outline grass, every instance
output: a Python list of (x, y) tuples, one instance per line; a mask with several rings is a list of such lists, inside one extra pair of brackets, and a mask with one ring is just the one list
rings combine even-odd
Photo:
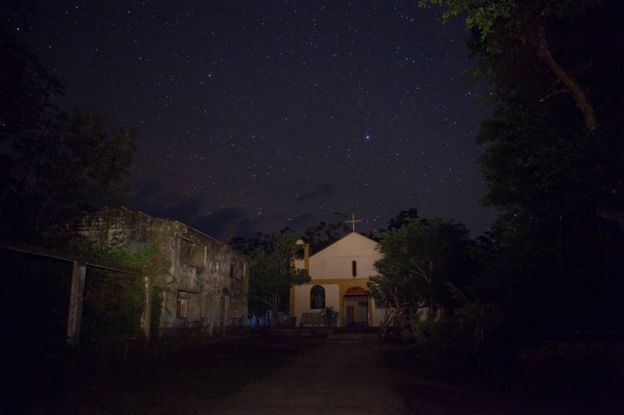
[(223, 338), (201, 343), (174, 344), (152, 348), (123, 362), (118, 359), (102, 358), (85, 354), (70, 354), (40, 361), (24, 367), (13, 386), (14, 404), (9, 413), (47, 414), (51, 413), (78, 414), (194, 414), (218, 397), (228, 394), (286, 364), (295, 356), (317, 345), (319, 340), (294, 338), (278, 338), (270, 336), (246, 336), (234, 338)]

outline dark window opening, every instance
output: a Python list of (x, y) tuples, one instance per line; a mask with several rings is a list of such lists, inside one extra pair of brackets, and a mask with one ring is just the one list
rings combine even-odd
[(312, 288), (310, 292), (310, 309), (321, 309), (325, 308), (325, 291), (323, 287), (315, 284)]
[(357, 276), (357, 263), (354, 259), (352, 262), (352, 276), (355, 277)]
[(176, 294), (176, 317), (180, 319), (191, 321), (197, 321), (201, 320), (200, 312), (201, 300), (200, 293), (192, 291), (178, 290)]
[(183, 319), (188, 319), (189, 315), (188, 310), (188, 301), (190, 296), (188, 292), (180, 291), (177, 292), (176, 311), (177, 317)]
[(194, 267), (200, 267), (204, 266), (204, 248), (203, 246), (188, 240), (182, 238), (180, 248), (180, 260), (182, 264), (187, 265)]

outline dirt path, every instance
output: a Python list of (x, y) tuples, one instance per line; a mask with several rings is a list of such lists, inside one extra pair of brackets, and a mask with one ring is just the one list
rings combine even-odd
[(243, 389), (216, 402), (201, 414), (209, 414), (320, 414), (324, 415), (341, 414), (405, 414), (406, 411), (402, 400), (389, 380), (378, 349), (376, 336), (342, 334), (333, 336), (324, 344), (318, 348), (297, 358), (288, 365), (265, 378), (247, 385)]

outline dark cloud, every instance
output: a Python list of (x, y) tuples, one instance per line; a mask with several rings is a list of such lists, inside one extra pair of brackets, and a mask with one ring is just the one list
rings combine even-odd
[(261, 219), (249, 217), (242, 209), (227, 207), (218, 210), (214, 212), (206, 211), (207, 200), (197, 197), (181, 195), (167, 189), (161, 183), (149, 180), (138, 185), (131, 199), (130, 207), (144, 212), (150, 215), (180, 221), (205, 233), (225, 241), (229, 240), (233, 236), (244, 236), (253, 233), (255, 228), (260, 225)]
[(235, 236), (249, 236), (253, 234), (261, 221), (261, 219), (253, 219), (247, 215), (244, 211), (238, 208), (224, 208), (209, 215), (203, 215), (197, 219), (195, 227), (213, 236), (217, 236), (226, 241)]
[(320, 198), (329, 198), (335, 194), (335, 185), (329, 182), (324, 182), (320, 184), (320, 185), (308, 192), (300, 195), (296, 198), (296, 201), (302, 203), (308, 202)]
[(317, 219), (311, 212), (305, 212), (291, 219), (287, 226), (292, 228), (297, 229), (309, 226), (313, 222)]

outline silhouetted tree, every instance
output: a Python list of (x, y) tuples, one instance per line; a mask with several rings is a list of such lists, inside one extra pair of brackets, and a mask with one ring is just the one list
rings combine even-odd
[(472, 264), (470, 249), (472, 242), (468, 237), (468, 230), (461, 224), (443, 221), (437, 218), (427, 220), (408, 218), (400, 227), (387, 230), (379, 233), (380, 250), (383, 256), (375, 265), (379, 275), (373, 276), (368, 285), (377, 304), (392, 311), (396, 323), (414, 316), (418, 309), (425, 308), (429, 315), (435, 315), (441, 307), (448, 308), (452, 307), (452, 298), (449, 294), (448, 283), (464, 287), (476, 268)]
[(496, 299), (510, 318), (515, 333), (526, 340), (568, 334), (576, 331), (624, 328), (624, 314), (620, 305), (624, 300), (623, 242), (624, 204), (624, 100), (623, 60), (619, 58), (622, 49), (624, 9), (619, 1), (609, 0), (597, 2), (568, 0), (555, 2), (540, 1), (434, 0), (425, 3), (446, 5), (446, 17), (462, 15), (471, 31), (470, 47), (478, 62), (475, 73), (488, 82), (494, 107), (493, 114), (483, 122), (477, 139), (487, 150), (479, 162), (489, 184), (485, 202), (501, 208), (501, 215), (493, 230), (495, 242), (489, 264), (481, 279), (499, 290)]
[(122, 201), (126, 190), (124, 184), (136, 147), (136, 134), (134, 130), (122, 128), (112, 129), (99, 117), (81, 112), (68, 112), (60, 110), (55, 104), (63, 92), (63, 85), (46, 70), (24, 45), (3, 26), (0, 38), (0, 179), (2, 187), (0, 195), (0, 222), (3, 237), (33, 240), (40, 238), (42, 231), (50, 225), (72, 216), (107, 205), (116, 205)]
[(249, 310), (252, 315), (263, 316), (270, 310), (272, 324), (276, 324), (279, 313), (288, 310), (288, 299), (290, 286), (300, 285), (311, 280), (306, 270), (294, 270), (293, 261), (298, 249), (296, 242), (302, 237), (298, 233), (275, 233), (268, 244), (259, 245), (251, 254), (252, 262), (250, 268), (249, 297)]
[(250, 256), (253, 254), (256, 249), (260, 248), (268, 250), (271, 246), (273, 238), (273, 236), (269, 234), (265, 234), (261, 232), (257, 232), (253, 237), (245, 238), (247, 237), (234, 237), (229, 241), (229, 245), (231, 246), (243, 255)]
[[(312, 253), (316, 253), (341, 238), (349, 232), (349, 226), (342, 220), (334, 223), (319, 222), (319, 224), (308, 228), (304, 231), (303, 239), (310, 245), (310, 249)], [(337, 216), (344, 217), (345, 220), (347, 215), (337, 214)]]
[(408, 208), (410, 209), (400, 211), (395, 217), (391, 218), (388, 222), (388, 229), (397, 229), (404, 225), (409, 219), (419, 219), (418, 210), (415, 208)]

